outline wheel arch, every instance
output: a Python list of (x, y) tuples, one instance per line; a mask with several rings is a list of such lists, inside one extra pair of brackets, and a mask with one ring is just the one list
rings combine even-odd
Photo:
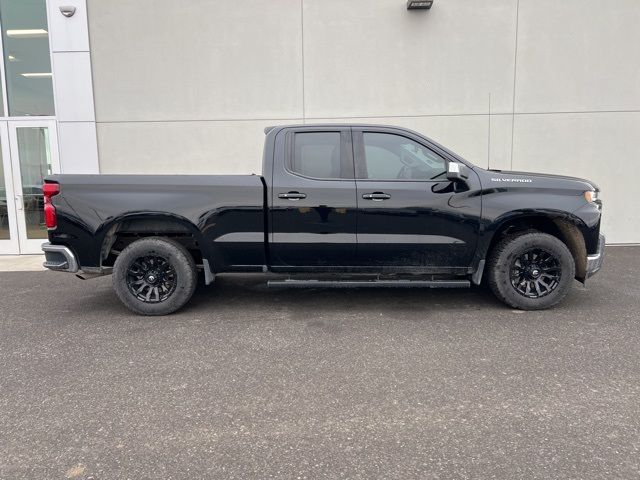
[(137, 239), (156, 236), (169, 237), (184, 245), (194, 257), (195, 263), (200, 263), (205, 254), (202, 250), (202, 235), (198, 228), (187, 218), (174, 214), (151, 212), (139, 212), (124, 215), (110, 220), (101, 227), (102, 239), (100, 250), (100, 261), (102, 265), (111, 266), (119, 252), (115, 247), (123, 247)]
[(534, 230), (554, 236), (563, 242), (570, 251), (575, 263), (575, 278), (583, 283), (586, 279), (587, 253), (584, 231), (587, 227), (582, 220), (575, 216), (565, 212), (510, 212), (493, 223), (487, 231), (490, 232), (485, 241), (483, 250), (480, 254), (480, 258), (484, 259), (491, 253), (500, 240), (509, 235)]

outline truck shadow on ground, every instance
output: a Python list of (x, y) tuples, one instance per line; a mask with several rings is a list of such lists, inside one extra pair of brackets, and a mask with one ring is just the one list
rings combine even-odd
[[(237, 310), (252, 309), (269, 309), (297, 311), (307, 315), (326, 314), (348, 314), (355, 311), (385, 313), (429, 312), (435, 309), (442, 311), (498, 310), (509, 311), (513, 309), (497, 300), (486, 285), (475, 286), (457, 289), (445, 288), (286, 288), (268, 288), (264, 277), (238, 276), (219, 276), (214, 284), (207, 286), (200, 284), (188, 305), (184, 308), (184, 312), (201, 312), (211, 309)], [(573, 298), (576, 290), (582, 287), (577, 283), (564, 301), (571, 309), (582, 303), (577, 299)]]
[[(195, 293), (186, 306), (170, 316), (175, 319), (192, 317), (226, 319), (248, 316), (255, 318), (306, 318), (310, 320), (320, 316), (364, 318), (368, 315), (396, 317), (404, 315), (416, 318), (425, 318), (433, 314), (445, 312), (453, 317), (458, 313), (466, 315), (482, 311), (492, 311), (498, 314), (515, 311), (496, 299), (486, 285), (457, 289), (431, 288), (267, 288), (265, 276), (260, 275), (232, 274), (219, 276), (213, 284), (207, 286), (200, 280)], [(49, 305), (49, 312), (59, 306), (61, 315), (73, 314), (82, 317), (107, 314), (131, 318), (145, 318), (135, 314), (122, 305), (112, 289), (110, 276), (78, 283), (77, 279), (53, 273), (47, 274), (47, 285), (56, 285), (50, 293), (60, 301)], [(595, 295), (576, 282), (564, 302), (547, 312), (569, 311), (584, 312), (596, 306), (602, 307), (609, 296), (604, 292)], [(56, 277), (56, 282), (50, 282), (50, 275)], [(74, 296), (68, 293), (73, 290)]]

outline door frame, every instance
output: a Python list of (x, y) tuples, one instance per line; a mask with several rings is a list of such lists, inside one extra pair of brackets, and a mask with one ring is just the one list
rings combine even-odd
[(0, 240), (0, 255), (9, 255), (14, 254), (16, 255), (20, 253), (19, 244), (17, 218), (15, 206), (15, 198), (13, 184), (12, 162), (10, 152), (8, 128), (7, 121), (0, 121), (0, 145), (4, 176), (5, 188), (10, 239), (6, 240)]
[[(444, 160), (446, 169), (449, 162), (460, 161), (451, 154), (417, 133), (396, 127), (372, 125), (352, 127), (354, 157), (358, 195), (358, 261), (365, 269), (374, 264), (378, 267), (424, 274), (464, 274), (471, 267), (477, 243), (477, 234), (468, 233), (462, 238), (452, 236), (449, 228), (436, 227), (442, 222), (434, 223), (434, 217), (455, 224), (462, 224), (455, 210), (449, 204), (450, 197), (458, 192), (445, 190), (432, 190), (433, 186), (453, 183), (446, 179), (374, 179), (364, 178), (366, 159), (364, 134), (371, 133), (392, 135), (411, 140)], [(472, 213), (466, 224), (479, 228), (481, 215), (480, 197), (470, 197), (466, 204), (455, 207)], [(363, 201), (361, 194), (384, 193), (393, 192), (382, 204), (375, 204), (368, 200)], [(469, 178), (468, 185), (470, 189), (480, 190), (479, 177), (475, 174)], [(428, 229), (415, 231), (393, 221), (404, 217), (412, 228), (429, 226)], [(372, 214), (389, 220), (383, 225), (380, 219), (371, 219)], [(444, 258), (457, 260), (451, 264), (441, 263)], [(416, 256), (413, 264), (408, 261), (416, 251), (421, 253)], [(367, 227), (375, 225), (372, 234)], [(395, 211), (393, 216), (388, 216), (388, 211)], [(465, 241), (465, 237), (471, 237), (471, 241)], [(465, 161), (459, 160), (466, 165), (470, 165)], [(458, 253), (453, 250), (463, 250)]]
[(20, 254), (41, 254), (41, 245), (47, 238), (29, 239), (27, 233), (26, 218), (24, 214), (24, 207), (19, 153), (17, 135), (17, 130), (20, 128), (46, 127), (49, 132), (48, 136), (49, 142), (48, 148), (50, 157), (52, 173), (60, 173), (60, 164), (57, 134), (56, 121), (51, 119), (37, 118), (27, 120), (12, 120), (6, 121), (7, 125), (13, 186), (13, 194), (14, 214), (17, 226), (17, 237)]
[[(356, 234), (357, 196), (353, 168), (353, 151), (351, 143), (351, 127), (343, 125), (327, 125), (318, 127), (310, 126), (288, 127), (277, 134), (273, 158), (284, 161), (273, 161), (269, 203), (269, 248), (272, 271), (341, 271), (353, 265), (356, 259)], [(309, 177), (293, 171), (293, 158), (295, 150), (294, 138), (297, 133), (330, 133), (339, 133), (340, 159), (352, 166), (343, 178), (321, 178)], [(307, 195), (299, 200), (284, 199), (278, 195), (297, 192)], [(340, 230), (346, 226), (339, 221), (343, 218), (347, 226), (352, 217), (352, 232)], [(340, 196), (346, 190), (346, 195)]]

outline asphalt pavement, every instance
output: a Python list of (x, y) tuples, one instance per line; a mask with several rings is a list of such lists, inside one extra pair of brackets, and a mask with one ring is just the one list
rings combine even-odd
[(154, 318), (134, 316), (117, 301), (109, 277), (83, 281), (67, 274), (48, 272), (0, 272), (0, 479), (365, 478), (631, 479), (640, 477), (640, 247), (608, 248), (604, 269), (584, 287), (577, 283), (565, 301), (550, 312), (520, 312), (501, 305), (486, 289), (456, 290), (372, 290), (267, 290), (262, 276), (222, 276), (210, 287), (200, 286), (189, 306), (173, 316)]

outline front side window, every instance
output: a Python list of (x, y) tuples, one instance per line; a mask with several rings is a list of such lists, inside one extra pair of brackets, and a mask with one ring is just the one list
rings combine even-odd
[(308, 177), (324, 179), (336, 179), (341, 178), (341, 149), (340, 132), (305, 132), (305, 133), (294, 133), (294, 149), (291, 168), (295, 173)]
[(446, 161), (441, 157), (422, 145), (408, 138), (399, 135), (384, 133), (364, 132), (363, 136), (364, 150), (364, 167), (359, 178), (381, 180), (436, 180), (442, 178), (446, 172)]

